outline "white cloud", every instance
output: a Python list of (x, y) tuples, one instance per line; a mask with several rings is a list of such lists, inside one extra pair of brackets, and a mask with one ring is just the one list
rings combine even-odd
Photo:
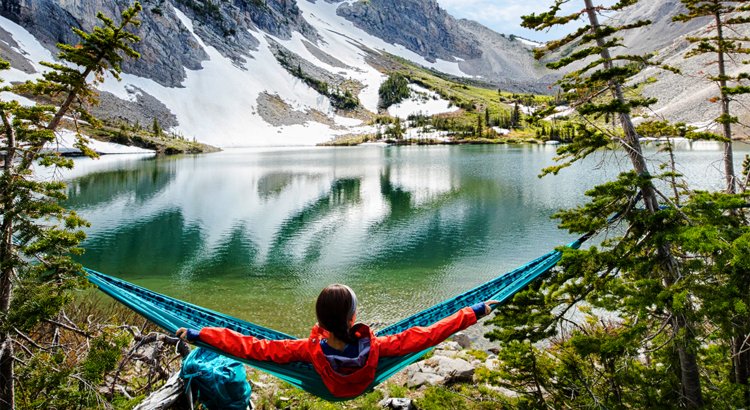
[[(439, 0), (440, 5), (456, 18), (464, 18), (477, 21), (499, 33), (513, 34), (536, 41), (547, 41), (559, 38), (581, 26), (584, 22), (570, 24), (563, 28), (540, 32), (535, 31), (521, 27), (521, 16), (534, 13), (538, 14), (547, 11), (554, 1), (552, 0)], [(570, 14), (581, 10), (585, 8), (583, 0), (571, 0), (563, 6), (560, 14)], [(614, 4), (616, 0), (603, 0), (599, 2), (607, 6)]]

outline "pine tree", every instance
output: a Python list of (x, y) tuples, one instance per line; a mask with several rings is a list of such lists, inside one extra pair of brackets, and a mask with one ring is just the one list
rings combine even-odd
[[(750, 54), (750, 50), (746, 45), (750, 40), (747, 36), (738, 36), (735, 27), (750, 22), (750, 18), (735, 13), (750, 11), (750, 0), (681, 0), (689, 12), (673, 17), (673, 21), (688, 22), (697, 18), (710, 17), (714, 20), (708, 31), (697, 37), (688, 37), (687, 41), (695, 45), (684, 57), (688, 58), (708, 54), (717, 57), (708, 64), (717, 66), (714, 74), (705, 74), (706, 79), (715, 83), (719, 90), (719, 98), (710, 100), (721, 104), (721, 115), (714, 120), (721, 125), (723, 137), (719, 138), (708, 132), (688, 133), (688, 137), (694, 138), (717, 139), (724, 143), (724, 168), (726, 191), (730, 195), (736, 193), (737, 179), (734, 168), (734, 155), (732, 147), (732, 124), (738, 123), (738, 118), (731, 115), (730, 104), (735, 96), (750, 93), (750, 87), (744, 84), (750, 79), (750, 74), (742, 72), (735, 76), (727, 75), (727, 68), (737, 58)], [(729, 334), (733, 334), (733, 341), (731, 346), (735, 383), (744, 387), (742, 406), (750, 406), (750, 352), (747, 348), (747, 341), (750, 336), (750, 313), (736, 315), (729, 329), (723, 329)], [(747, 271), (734, 271), (730, 267), (721, 279), (737, 285), (743, 284), (747, 285)], [(742, 217), (737, 210), (729, 210), (733, 215)], [(735, 299), (741, 301), (741, 295), (733, 295)], [(734, 264), (723, 264), (728, 268)], [(728, 312), (724, 312), (725, 316), (731, 316)], [(729, 299), (732, 295), (724, 295)]]
[[(0, 229), (0, 409), (15, 409), (14, 379), (14, 338), (28, 331), (39, 323), (53, 318), (70, 298), (68, 290), (86, 288), (88, 281), (79, 274), (80, 266), (72, 261), (68, 255), (82, 252), (78, 245), (85, 235), (80, 228), (89, 224), (75, 213), (67, 211), (58, 204), (65, 198), (63, 182), (39, 180), (35, 175), (33, 166), (71, 168), (74, 162), (53, 152), (43, 152), (44, 148), (56, 140), (55, 132), (66, 114), (96, 125), (100, 123), (85, 110), (87, 105), (94, 102), (94, 85), (102, 81), (107, 73), (119, 80), (121, 54), (137, 59), (138, 54), (128, 45), (141, 39), (125, 30), (128, 25), (139, 26), (135, 17), (142, 7), (137, 3), (123, 12), (120, 25), (98, 13), (103, 26), (89, 33), (73, 28), (81, 40), (77, 46), (58, 44), (60, 63), (41, 63), (51, 69), (40, 80), (15, 86), (4, 86), (1, 91), (28, 92), (48, 97), (61, 96), (65, 98), (59, 108), (46, 105), (25, 108), (16, 101), (0, 101), (0, 141), (2, 145), (3, 172), (0, 178), (0, 205), (3, 217)], [(87, 140), (79, 134), (75, 146), (88, 156), (97, 156), (87, 145)], [(9, 68), (8, 62), (0, 62), (0, 70)], [(42, 263), (32, 264), (38, 257)]]
[(386, 109), (392, 105), (399, 103), (411, 95), (411, 91), (408, 86), (409, 82), (402, 74), (395, 72), (390, 74), (388, 78), (379, 88), (380, 106), (382, 109)]
[[(735, 16), (731, 13), (750, 11), (750, 0), (681, 0), (688, 10), (688, 14), (683, 14), (673, 17), (673, 21), (678, 21), (686, 23), (698, 18), (713, 17), (714, 23), (713, 28), (715, 36), (687, 37), (687, 41), (697, 45), (685, 55), (685, 59), (706, 54), (715, 54), (717, 59), (709, 64), (716, 65), (718, 71), (717, 75), (706, 74), (707, 79), (716, 83), (719, 89), (720, 96), (717, 102), (721, 102), (721, 115), (714, 120), (722, 125), (724, 148), (724, 159), (727, 193), (732, 194), (736, 192), (736, 176), (734, 170), (732, 143), (732, 124), (738, 123), (738, 118), (730, 115), (730, 102), (734, 96), (750, 93), (750, 88), (741, 82), (750, 80), (750, 74), (743, 72), (735, 76), (727, 75), (727, 60), (735, 56), (750, 54), (750, 49), (745, 46), (750, 40), (747, 36), (738, 37), (733, 27), (750, 22), (750, 18), (739, 15)], [(701, 138), (716, 139), (713, 134), (705, 133), (697, 134), (693, 133), (692, 138)], [(729, 82), (736, 83), (734, 87), (727, 86)]]
[(154, 117), (152, 125), (152, 131), (155, 137), (159, 137), (161, 135), (162, 131), (157, 119)]
[[(704, 404), (699, 367), (697, 363), (695, 328), (699, 313), (685, 295), (684, 266), (675, 257), (667, 233), (680, 228), (685, 221), (677, 209), (661, 215), (659, 199), (669, 200), (655, 188), (630, 115), (633, 109), (654, 104), (656, 99), (625, 98), (622, 84), (631, 71), (615, 62), (630, 61), (674, 71), (678, 70), (636, 55), (611, 55), (610, 49), (623, 46), (615, 35), (619, 32), (646, 26), (651, 21), (640, 21), (622, 26), (600, 24), (598, 13), (634, 5), (638, 0), (621, 0), (609, 8), (593, 4), (593, 0), (577, 0), (583, 9), (570, 15), (558, 15), (565, 0), (555, 0), (549, 12), (524, 16), (522, 26), (541, 31), (585, 19), (588, 24), (560, 40), (548, 43), (546, 48), (535, 50), (535, 57), (542, 59), (546, 53), (575, 45), (572, 54), (546, 66), (555, 70), (586, 59), (582, 67), (567, 75), (558, 83), (568, 98), (574, 101), (583, 120), (589, 124), (608, 113), (619, 119), (619, 129), (580, 125), (574, 142), (558, 150), (564, 163), (544, 170), (545, 174), (558, 172), (565, 167), (617, 141), (621, 141), (633, 167), (633, 172), (623, 174), (615, 181), (599, 186), (587, 193), (592, 199), (586, 206), (557, 214), (563, 227), (580, 234), (607, 229), (607, 216), (626, 209), (620, 220), (628, 223), (628, 234), (603, 243), (601, 249), (566, 251), (562, 274), (545, 285), (547, 292), (552, 292), (548, 298), (539, 293), (529, 292), (527, 298), (540, 298), (549, 304), (539, 309), (558, 309), (554, 301), (568, 309), (581, 300), (597, 307), (631, 314), (625, 326), (635, 325), (630, 320), (637, 320), (638, 326), (622, 340), (623, 344), (638, 343), (648, 337), (655, 337), (668, 327), (672, 336), (663, 346), (670, 346), (677, 352), (676, 365), (668, 367), (678, 372), (680, 399), (687, 408), (701, 408)], [(533, 320), (526, 314), (512, 319), (503, 312), (507, 324), (530, 320), (532, 324), (519, 331), (503, 330), (517, 335), (534, 327), (550, 332), (562, 318), (546, 311)], [(637, 195), (642, 197), (645, 209), (635, 209), (629, 203)], [(648, 293), (639, 287), (644, 281), (653, 284)], [(655, 313), (647, 307), (656, 303), (664, 315)], [(589, 343), (603, 343), (600, 338), (591, 337)], [(550, 107), (537, 115), (548, 115), (554, 108)], [(683, 302), (673, 304), (675, 297)]]
[(488, 128), (491, 127), (491, 121), (489, 109), (489, 105), (488, 104), (485, 110), (485, 123)]

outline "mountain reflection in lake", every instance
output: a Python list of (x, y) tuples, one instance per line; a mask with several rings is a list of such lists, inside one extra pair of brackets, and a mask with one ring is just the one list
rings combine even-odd
[[(314, 322), (314, 297), (329, 283), (346, 283), (356, 290), (361, 301), (360, 321), (390, 323), (482, 283), (574, 239), (548, 218), (558, 210), (583, 204), (585, 190), (616, 175), (618, 165), (610, 160), (604, 170), (596, 170), (602, 157), (566, 169), (558, 177), (536, 178), (542, 168), (552, 165), (555, 149), (545, 145), (505, 146), (330, 148), (235, 150), (200, 156), (153, 157), (111, 156), (96, 161), (81, 158), (68, 176), (68, 206), (92, 222), (84, 256), (77, 259), (85, 266), (171, 296), (297, 336), (304, 336)], [(715, 145), (686, 146), (677, 154), (686, 171), (705, 184), (722, 184), (716, 165), (722, 156)]]

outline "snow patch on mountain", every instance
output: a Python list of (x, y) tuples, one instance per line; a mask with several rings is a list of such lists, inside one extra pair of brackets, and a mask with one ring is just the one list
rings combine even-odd
[[(331, 3), (324, 1), (312, 3), (308, 1), (299, 1), (298, 5), (306, 19), (313, 26), (328, 40), (326, 33), (335, 33), (350, 39), (348, 49), (354, 42), (366, 47), (384, 51), (406, 59), (426, 67), (430, 67), (442, 72), (462, 77), (472, 77), (460, 70), (458, 62), (450, 62), (438, 58), (434, 64), (423, 57), (399, 44), (390, 44), (379, 38), (371, 35), (363, 30), (355, 27), (353, 23), (337, 15), (335, 10), (343, 3), (351, 3), (355, 1), (348, 1), (337, 3)], [(337, 58), (339, 50), (334, 48)]]
[[(471, 77), (459, 70), (458, 61), (437, 60), (433, 63), (400, 45), (390, 44), (361, 30), (342, 17), (336, 15), (337, 4), (320, 1), (315, 4), (301, 0), (298, 5), (303, 16), (318, 32), (320, 40), (314, 45), (296, 31), (288, 40), (255, 31), (248, 31), (260, 44), (257, 51), (248, 50), (249, 59), (241, 63), (223, 56), (219, 51), (201, 38), (191, 19), (178, 9), (173, 8), (177, 19), (193, 37), (209, 58), (201, 63), (201, 69), (185, 69), (186, 74), (180, 88), (164, 86), (151, 79), (123, 72), (120, 83), (108, 77), (98, 88), (126, 101), (135, 100), (134, 90), (141, 90), (163, 103), (176, 117), (178, 125), (168, 130), (200, 142), (224, 148), (234, 147), (312, 145), (330, 140), (339, 134), (367, 134), (373, 130), (360, 120), (338, 116), (329, 99), (286, 71), (279, 63), (269, 48), (269, 42), (273, 40), (318, 67), (365, 85), (358, 95), (361, 105), (370, 112), (378, 113), (378, 88), (387, 77), (366, 62), (366, 56), (378, 49), (452, 75)], [(24, 28), (1, 16), (0, 23), (19, 45), (18, 52), (27, 57), (37, 72), (32, 74), (13, 68), (0, 74), (7, 81), (37, 80), (46, 69), (38, 61), (55, 61), (52, 54)], [(260, 93), (276, 96), (295, 111), (316, 112), (331, 119), (322, 123), (310, 120), (302, 123), (284, 125), (278, 120), (275, 127), (259, 115), (259, 97)], [(435, 98), (431, 91), (414, 86), (415, 90), (430, 97), (411, 99), (391, 108), (391, 112), (404, 117), (420, 111), (428, 115), (457, 110), (444, 100)], [(326, 54), (331, 58), (319, 58)]]
[[(100, 154), (156, 154), (153, 150), (107, 142), (89, 139), (88, 147)], [(57, 152), (72, 154), (79, 154), (82, 152), (74, 146), (77, 140), (77, 134), (72, 131), (63, 129), (55, 133), (57, 138), (55, 142), (49, 146), (50, 150)]]
[(33, 67), (36, 73), (32, 74), (28, 74), (13, 67), (0, 73), (0, 77), (7, 82), (11, 82), (31, 80), (41, 78), (41, 73), (47, 71), (46, 67), (39, 64), (39, 61), (54, 62), (52, 54), (45, 48), (41, 45), (37, 39), (21, 26), (4, 17), (0, 16), (0, 26), (9, 33), (18, 44), (21, 49), (13, 49), (18, 53), (24, 56), (30, 63)]
[(537, 42), (518, 37), (515, 38), (525, 45), (531, 48), (539, 48), (545, 45), (542, 43)]
[(401, 118), (406, 118), (410, 115), (419, 113), (430, 116), (432, 115), (456, 111), (460, 108), (451, 105), (449, 101), (442, 99), (434, 92), (414, 84), (408, 84), (412, 91), (412, 95), (407, 99), (388, 108), (389, 115)]
[(3, 101), (9, 101), (13, 100), (17, 101), (20, 105), (28, 107), (33, 107), (37, 103), (25, 97), (9, 92), (2, 92), (0, 95), (0, 99)]

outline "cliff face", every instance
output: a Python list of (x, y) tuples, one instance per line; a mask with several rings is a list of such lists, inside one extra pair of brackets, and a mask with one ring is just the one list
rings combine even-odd
[(546, 93), (549, 82), (540, 83), (538, 79), (551, 73), (534, 60), (530, 45), (514, 37), (502, 35), (476, 22), (463, 19), (457, 20), (440, 7), (435, 0), (362, 0), (355, 2), (342, 4), (336, 11), (338, 15), (348, 20), (355, 26), (374, 36), (381, 38), (390, 43), (400, 45), (434, 63), (439, 59), (451, 62), (457, 61), (459, 69), (465, 74), (520, 92), (531, 92)]
[(343, 3), (336, 11), (338, 15), (350, 21), (357, 27), (389, 43), (401, 45), (434, 63), (437, 58), (448, 61), (455, 61), (454, 56), (464, 60), (481, 58), (480, 42), (472, 36), (460, 29), (458, 22), (437, 4), (436, 0), (375, 0), (373, 1), (360, 1), (352, 3)]
[[(165, 0), (143, 1), (144, 11), (138, 16), (142, 23), (140, 27), (133, 30), (142, 40), (133, 48), (141, 54), (140, 60), (126, 59), (122, 65), (124, 72), (151, 79), (162, 85), (170, 87), (180, 87), (185, 78), (185, 70), (201, 70), (201, 62), (208, 60), (208, 55), (177, 17), (173, 8), (178, 9), (195, 22), (196, 30), (205, 43), (216, 48), (222, 55), (239, 63), (251, 57), (250, 51), (257, 50), (259, 43), (248, 31), (259, 30), (287, 40), (296, 30), (312, 40), (316, 38), (315, 30), (302, 18), (294, 0), (237, 0), (215, 4), (208, 0), (177, 0), (173, 3)], [(69, 28), (74, 27), (90, 32), (97, 23), (96, 13), (101, 12), (109, 16), (119, 16), (131, 3), (114, 0), (1, 0), (0, 15), (26, 28), (46, 48), (56, 55), (55, 43), (75, 44), (79, 40)]]

